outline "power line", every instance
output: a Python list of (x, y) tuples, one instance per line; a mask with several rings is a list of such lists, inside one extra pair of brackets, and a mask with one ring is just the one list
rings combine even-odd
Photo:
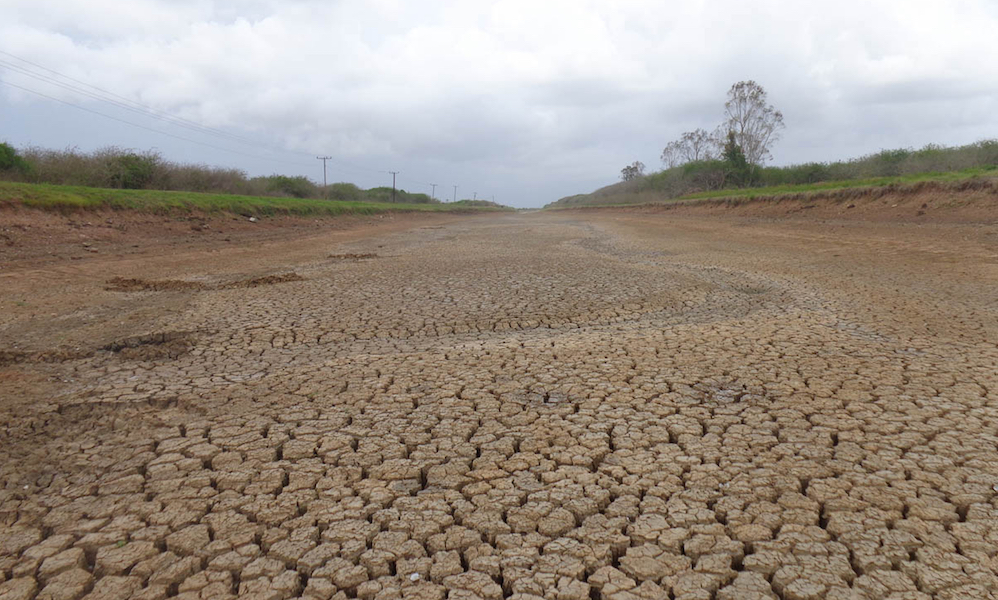
[(177, 139), (193, 143), (222, 151), (267, 161), (278, 162), (311, 168), (311, 165), (255, 155), (222, 147), (152, 128), (116, 117), (91, 109), (21, 86), (5, 81), (0, 80), (0, 84), (19, 89), (66, 105), (87, 112), (142, 129)]
[[(212, 127), (201, 124), (186, 118), (153, 108), (123, 96), (0, 49), (1, 54), (79, 85), (75, 85), (0, 58), (0, 68), (28, 77), (145, 117), (153, 118), (197, 133), (266, 149), (275, 152), (311, 156), (310, 153), (286, 149), (280, 149)], [(109, 119), (135, 127), (177, 139), (222, 151), (253, 158), (305, 167), (302, 163), (266, 157), (218, 146), (143, 125), (79, 105), (8, 81), (0, 80), (2, 84)], [(393, 201), (395, 201), (395, 178), (397, 171), (382, 171), (338, 160), (330, 156), (317, 156), (323, 163), (323, 183), (327, 186), (326, 161), (356, 170), (377, 173), (393, 174)], [(413, 180), (414, 184), (432, 186), (434, 197), (437, 184)], [(456, 201), (457, 186), (454, 186), (454, 193)]]
[(122, 109), (144, 116), (160, 120), (172, 125), (196, 132), (216, 137), (228, 141), (236, 141), (242, 143), (258, 145), (248, 140), (229, 135), (221, 135), (208, 128), (188, 124), (172, 118), (135, 108), (124, 103), (107, 99), (83, 89), (60, 82), (51, 78), (37, 75), (6, 63), (0, 59), (0, 67), (37, 80), (53, 85), (98, 101), (105, 102)]
[[(203, 125), (189, 119), (158, 110), (115, 93), (64, 74), (52, 69), (0, 49), (2, 54), (62, 78), (90, 88), (96, 92), (74, 85), (66, 83), (48, 75), (36, 72), (17, 64), (0, 59), (0, 66), (12, 72), (38, 80), (113, 106), (199, 133), (260, 148), (266, 149), (274, 152), (310, 156), (310, 153), (287, 149), (278, 148), (215, 128)], [(334, 159), (330, 156), (327, 160), (342, 167), (369, 172), (378, 172), (377, 170)], [(145, 127), (144, 128), (177, 138), (212, 147), (216, 146)], [(73, 106), (77, 106), (72, 104), (27, 88), (19, 88)], [(89, 111), (139, 127), (143, 126), (94, 111)], [(273, 160), (290, 164), (301, 164), (269, 158), (265, 160)], [(256, 156), (246, 153), (240, 153), (248, 156)], [(233, 150), (225, 150), (236, 153), (240, 152)]]
[[(245, 143), (258, 145), (258, 142), (178, 116), (157, 110), (114, 93), (70, 77), (48, 68), (15, 56), (1, 50), (0, 53), (10, 56), (66, 79), (96, 90), (95, 92), (70, 84), (62, 82), (55, 78), (35, 72), (16, 64), (0, 59), (0, 65), (15, 72), (89, 97), (96, 100), (109, 103), (124, 109), (150, 117), (165, 121), (178, 126), (199, 131), (199, 132)], [(295, 151), (285, 151), (300, 154), (308, 154)], [(121, 98), (117, 100), (112, 98)]]

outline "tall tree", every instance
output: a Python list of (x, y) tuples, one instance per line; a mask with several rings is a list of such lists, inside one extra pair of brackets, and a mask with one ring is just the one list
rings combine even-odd
[(686, 162), (690, 162), (704, 160), (711, 160), (716, 158), (720, 149), (718, 141), (714, 135), (701, 128), (692, 131), (683, 133), (680, 140), (680, 149)]
[(754, 173), (754, 167), (748, 160), (740, 145), (737, 141), (735, 131), (729, 130), (723, 151), (723, 158), (727, 166), (726, 181), (733, 183), (738, 187), (743, 187), (751, 184)]
[(770, 148), (779, 138), (779, 133), (784, 127), (782, 113), (767, 103), (767, 94), (763, 87), (754, 81), (750, 80), (736, 83), (729, 90), (725, 110), (726, 129), (734, 133), (735, 139), (750, 164), (759, 166), (771, 157)]
[(644, 174), (645, 165), (640, 161), (635, 161), (635, 162), (621, 169), (621, 179), (625, 181), (630, 181)]
[(676, 141), (669, 142), (662, 151), (661, 158), (663, 165), (667, 168), (673, 168), (683, 163), (683, 153), (681, 149), (681, 140), (674, 140)]
[(671, 142), (664, 148), (661, 157), (663, 163), (668, 169), (690, 162), (713, 160), (718, 158), (724, 146), (724, 137), (719, 128), (713, 132), (709, 132), (701, 128), (692, 131), (684, 132), (679, 139)]

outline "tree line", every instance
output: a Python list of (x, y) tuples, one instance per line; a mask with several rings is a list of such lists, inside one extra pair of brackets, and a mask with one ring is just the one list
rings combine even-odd
[(584, 202), (586, 198), (623, 201), (627, 194), (652, 193), (661, 198), (674, 198), (693, 193), (733, 187), (789, 185), (804, 185), (824, 182), (913, 175), (923, 173), (977, 170), (986, 173), (998, 169), (998, 139), (987, 139), (957, 147), (929, 144), (919, 149), (907, 148), (888, 149), (849, 160), (795, 164), (779, 167), (765, 165), (784, 128), (783, 114), (770, 104), (765, 89), (753, 80), (735, 83), (729, 90), (722, 123), (711, 131), (701, 128), (686, 132), (666, 145), (661, 154), (664, 170), (646, 175), (644, 164), (637, 160), (620, 171), (621, 182), (588, 194), (567, 197), (559, 201), (564, 204)]
[[(362, 189), (351, 183), (332, 183), (324, 187), (303, 176), (274, 175), (251, 177), (241, 170), (198, 164), (181, 164), (164, 159), (159, 153), (151, 151), (143, 152), (111, 146), (87, 152), (72, 148), (57, 150), (29, 147), (19, 150), (6, 143), (0, 143), (0, 180), (107, 188), (164, 190), (261, 196), (325, 199), (345, 201), (392, 201), (392, 187)], [(397, 189), (395, 196), (397, 202), (424, 203), (438, 202), (425, 193), (413, 193)]]
[[(669, 142), (662, 151), (661, 161), (668, 170), (692, 163), (704, 163), (708, 168), (703, 169), (707, 186), (712, 188), (730, 185), (743, 186), (752, 184), (765, 161), (771, 157), (771, 147), (779, 140), (780, 132), (785, 127), (782, 113), (769, 103), (766, 90), (754, 80), (736, 82), (729, 90), (724, 107), (724, 121), (711, 131), (699, 128), (683, 133), (679, 139)], [(644, 175), (645, 165), (639, 160), (621, 169), (621, 180), (631, 181)]]

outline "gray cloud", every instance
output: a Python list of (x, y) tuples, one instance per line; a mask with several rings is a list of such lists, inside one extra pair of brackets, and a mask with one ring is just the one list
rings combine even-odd
[(0, 86), (0, 135), (14, 143), (89, 148), (112, 143), (141, 148), (158, 147), (172, 159), (238, 166), (253, 173), (286, 172), (319, 176), (311, 155), (322, 152), (337, 157), (332, 175), (364, 185), (385, 184), (384, 169), (401, 170), (400, 183), (412, 189), (433, 181), (446, 193), (451, 184), (521, 206), (536, 205), (614, 181), (620, 166), (636, 159), (655, 167), (662, 146), (685, 130), (719, 123), (726, 89), (737, 80), (754, 78), (768, 89), (771, 101), (785, 113), (788, 129), (774, 152), (775, 163), (846, 158), (893, 146), (966, 143), (998, 134), (997, 10), (990, 0), (932, 1), (846, 0), (828, 6), (770, 0), (666, 3), (650, 1), (498, 0), (488, 2), (373, 0), (316, 1), (100, 0), (5, 0), (0, 49), (170, 113), (260, 140), (259, 146), (239, 145), (152, 122), (0, 68), (0, 79), (128, 120), (255, 156), (227, 153), (104, 120), (6, 86)]

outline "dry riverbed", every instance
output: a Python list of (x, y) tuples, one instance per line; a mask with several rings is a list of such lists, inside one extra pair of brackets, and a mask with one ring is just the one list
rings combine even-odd
[(654, 600), (978, 599), (998, 594), (998, 225), (984, 223), (782, 220), (601, 211), (556, 214), (416, 217), (283, 236), (275, 228), (262, 238), (241, 222), (234, 240), (173, 246), (128, 240), (128, 252), (40, 251), (28, 247), (8, 255), (0, 275), (0, 599), (267, 598)]

